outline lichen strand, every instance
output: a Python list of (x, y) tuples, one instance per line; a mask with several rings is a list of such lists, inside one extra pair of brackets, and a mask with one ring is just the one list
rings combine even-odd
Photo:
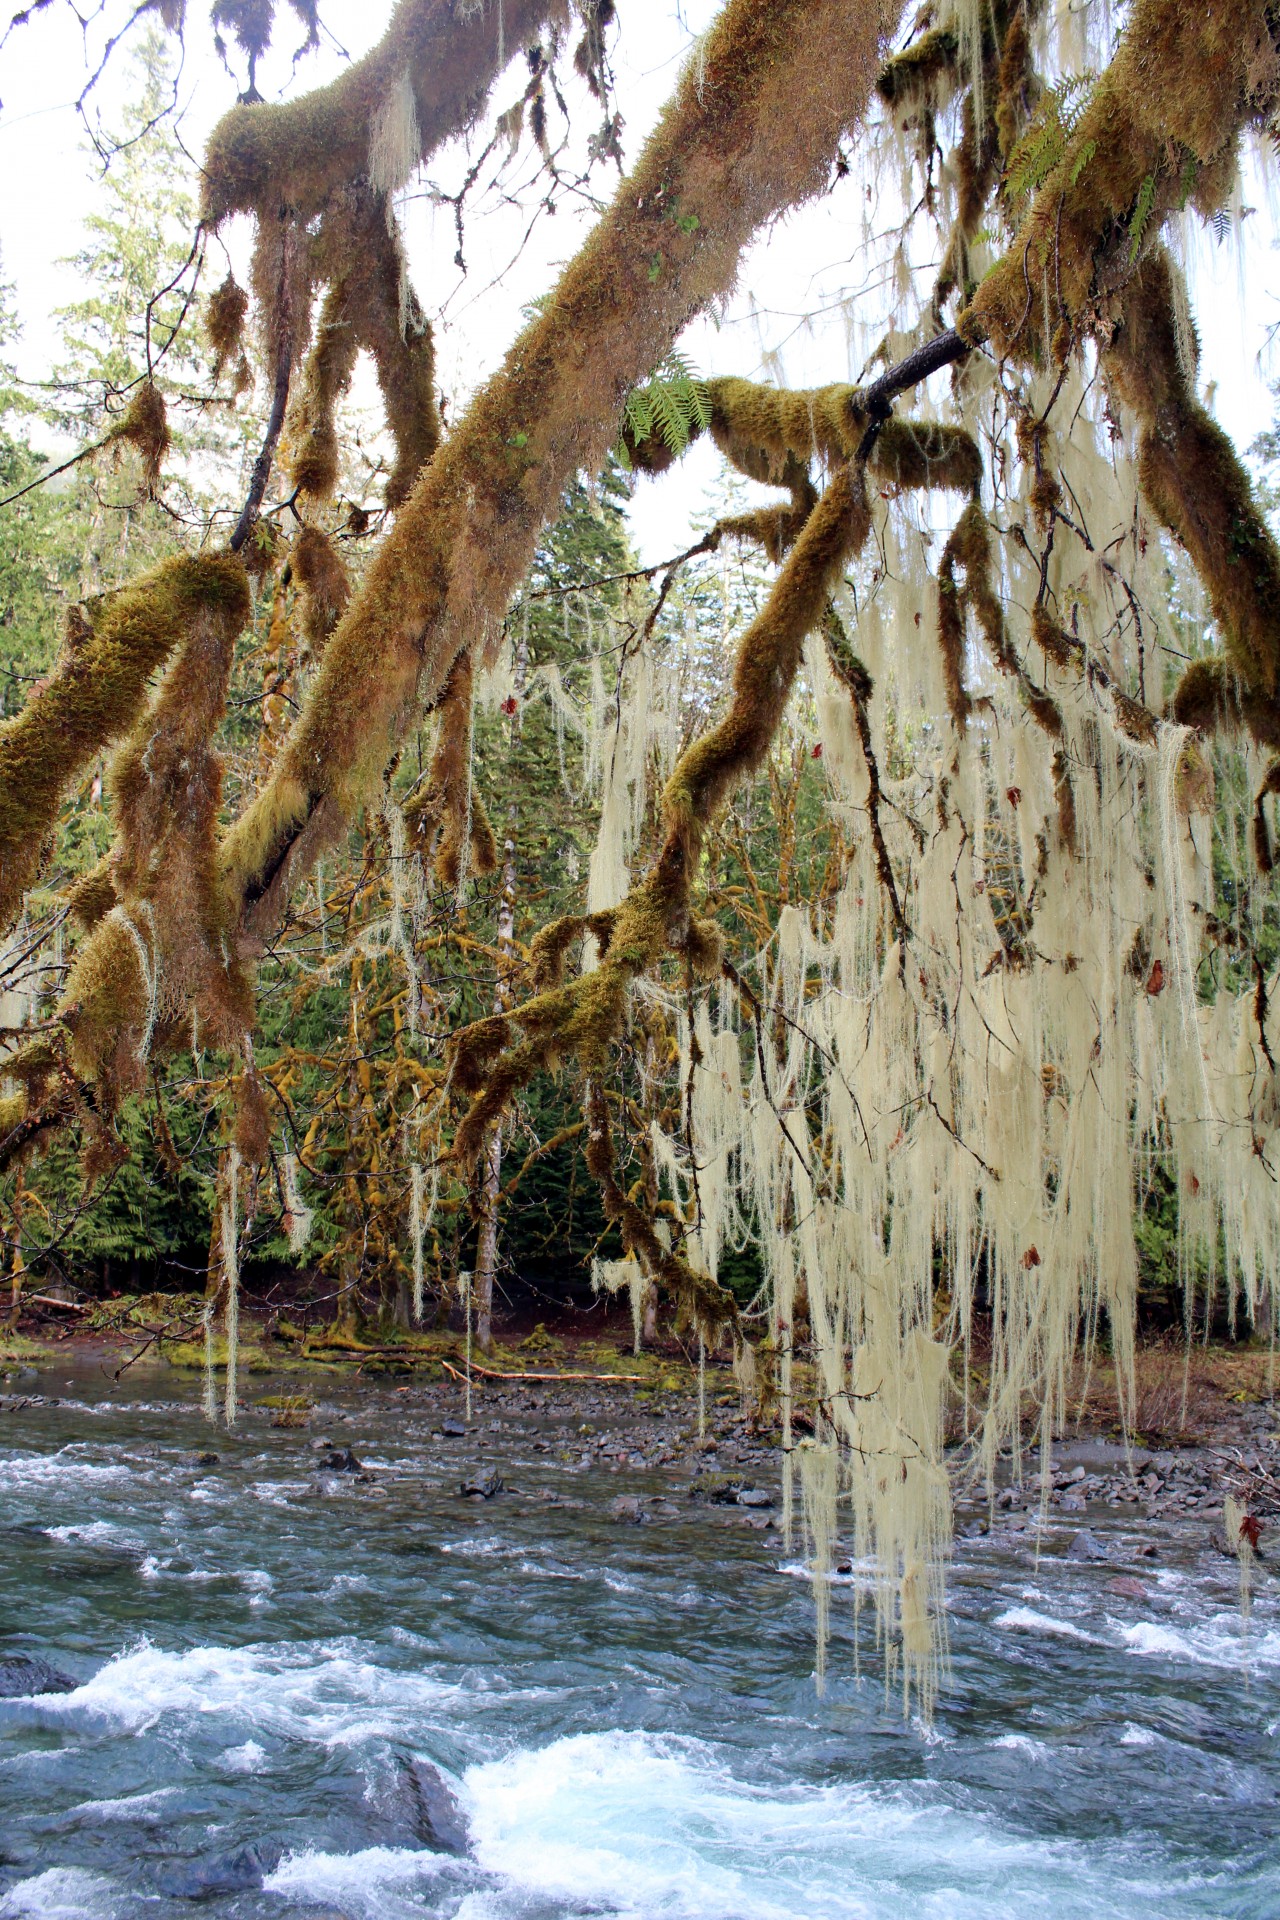
[(683, 325), (731, 282), (742, 247), (764, 218), (821, 188), (838, 139), (864, 108), (897, 8), (890, 0), (836, 0), (818, 9), (801, 0), (731, 0), (614, 203), (545, 305), (424, 472), (332, 638), (304, 713), (281, 754), (271, 781), (225, 843), (227, 878), (253, 910), (254, 934), (278, 915), (290, 880), (371, 791), (420, 707), (434, 701), (458, 652), (495, 629), (573, 472), (599, 469), (614, 435), (622, 396), (658, 363)]
[[(734, 786), (762, 762), (790, 696), (807, 634), (822, 616), (834, 578), (869, 532), (870, 514), (862, 473), (845, 464), (833, 479), (789, 555), (762, 609), (743, 634), (735, 665), (732, 698), (724, 718), (682, 754), (662, 798), (664, 844), (655, 865), (613, 912), (598, 966), (575, 981), (546, 989), (502, 1020), (488, 1020), (464, 1031), (455, 1046), (454, 1078), (463, 1089), (480, 1089), (456, 1136), (455, 1153), (465, 1163), (479, 1151), (487, 1128), (534, 1073), (555, 1058), (572, 1054), (588, 1077), (605, 1069), (609, 1047), (624, 1029), (629, 984), (673, 949), (684, 949), (692, 927), (690, 888), (706, 828)], [(557, 979), (575, 923), (565, 921), (541, 946), (538, 957), (543, 973)], [(523, 1044), (509, 1044), (516, 1027), (526, 1035)]]
[[(1207, 590), (1231, 670), (1249, 699), (1247, 724), (1264, 743), (1275, 733), (1275, 713), (1265, 718), (1265, 706), (1280, 695), (1280, 550), (1255, 499), (1251, 482), (1231, 442), (1196, 397), (1193, 369), (1184, 369), (1177, 342), (1172, 265), (1163, 249), (1146, 259), (1127, 291), (1123, 313), (1102, 362), (1121, 400), (1136, 414), (1140, 427), (1138, 471), (1143, 493), (1160, 519), (1184, 546)], [(1262, 720), (1264, 731), (1256, 732), (1253, 715)]]
[(440, 699), (437, 740), (425, 788), (404, 807), (405, 825), (412, 843), (423, 855), (434, 859), (435, 873), (443, 886), (457, 888), (468, 870), (485, 875), (496, 869), (497, 848), (492, 829), (471, 780), (473, 716), (473, 662), (467, 651), (454, 664)]
[(535, 40), (545, 21), (562, 11), (556, 0), (504, 0), (504, 33), (498, 33), (492, 9), (451, 0), (400, 0), (385, 36), (373, 50), (330, 85), (289, 103), (238, 105), (217, 125), (205, 154), (203, 218), (214, 227), (234, 212), (262, 212), (284, 201), (304, 220), (320, 212), (332, 191), (366, 174), (377, 120), (405, 75), (411, 88), (420, 159), (479, 115), (504, 57)]
[(1237, 136), (1247, 121), (1267, 114), (1274, 104), (1280, 75), (1269, 0), (1216, 0), (1214, 5), (1186, 6), (1183, 0), (1138, 0), (1116, 56), (1104, 74), (1008, 251), (988, 274), (958, 324), (970, 341), (989, 340), (1001, 355), (1067, 358), (1073, 340), (1129, 276), (1133, 259), (1170, 210), (1190, 200), (1205, 212), (1217, 207), (1233, 176)]
[(133, 725), (149, 679), (201, 612), (228, 614), (248, 603), (244, 569), (231, 557), (208, 554), (170, 560), (135, 585), (92, 605), (90, 625), (77, 610), (53, 672), (16, 717), (0, 726), (0, 924), (7, 928), (16, 916), (25, 890), (37, 877), (63, 794), (95, 754)]

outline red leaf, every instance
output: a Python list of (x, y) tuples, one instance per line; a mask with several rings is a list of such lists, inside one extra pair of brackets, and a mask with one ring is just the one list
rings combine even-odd
[(813, 746), (811, 757), (816, 760), (822, 758), (823, 748), (822, 743), (818, 742)]
[(1152, 967), (1145, 989), (1148, 995), (1155, 996), (1163, 991), (1165, 984), (1164, 968), (1161, 961), (1158, 957)]
[(514, 716), (517, 711), (518, 705), (517, 699), (514, 695), (510, 695), (505, 698), (501, 704), (501, 712), (505, 715), (510, 716)]
[(1016, 786), (1010, 786), (1006, 791), (1006, 798), (1012, 807), (1016, 807), (1021, 803), (1022, 797), (1021, 789)]
[(1246, 1541), (1253, 1552), (1258, 1550), (1260, 1538), (1263, 1530), (1263, 1522), (1255, 1515), (1247, 1513), (1239, 1521), (1239, 1533), (1241, 1540)]
[(1021, 1265), (1023, 1269), (1028, 1271), (1038, 1267), (1042, 1264), (1041, 1257), (1036, 1246), (1032, 1245), (1026, 1250), (1021, 1258)]

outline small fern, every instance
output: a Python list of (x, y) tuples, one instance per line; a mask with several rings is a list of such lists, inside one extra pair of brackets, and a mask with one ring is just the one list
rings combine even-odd
[[(1004, 181), (1010, 198), (1017, 201), (1037, 191), (1062, 160), (1088, 103), (1096, 75), (1089, 71), (1067, 77), (1043, 93), (1027, 128), (1009, 158)], [(1075, 161), (1070, 182), (1074, 185), (1096, 150), (1096, 142), (1086, 142)]]
[(645, 382), (632, 389), (624, 403), (623, 436), (618, 455), (624, 465), (631, 466), (626, 440), (638, 445), (651, 437), (659, 437), (673, 456), (683, 452), (696, 432), (705, 429), (710, 421), (710, 406), (705, 384), (682, 355), (672, 350)]
[(1144, 178), (1140, 186), (1132, 217), (1129, 224), (1130, 242), (1129, 262), (1131, 266), (1136, 262), (1155, 201), (1156, 183), (1154, 175), (1148, 174)]

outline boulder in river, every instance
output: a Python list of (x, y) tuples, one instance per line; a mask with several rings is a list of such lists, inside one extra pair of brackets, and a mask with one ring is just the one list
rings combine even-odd
[(74, 1690), (79, 1683), (40, 1657), (22, 1654), (0, 1655), (0, 1699), (23, 1698), (41, 1694), (60, 1693)]
[(403, 1762), (404, 1783), (412, 1802), (414, 1826), (421, 1841), (434, 1850), (464, 1856), (470, 1847), (465, 1817), (457, 1798), (439, 1769), (429, 1761), (414, 1757)]
[(1111, 1556), (1106, 1546), (1089, 1530), (1083, 1529), (1074, 1536), (1067, 1550), (1067, 1558), (1072, 1560), (1093, 1562), (1109, 1560)]
[(504, 1484), (501, 1476), (493, 1467), (478, 1470), (461, 1484), (460, 1493), (464, 1496), (488, 1499), (503, 1491)]
[(279, 1850), (254, 1842), (233, 1851), (190, 1862), (177, 1862), (163, 1869), (158, 1878), (161, 1890), (172, 1897), (194, 1900), (260, 1889), (266, 1874), (272, 1870), (279, 1858)]
[(615, 1498), (610, 1504), (609, 1515), (613, 1520), (634, 1525), (646, 1524), (650, 1517), (641, 1499), (635, 1494), (623, 1494)]
[(464, 1422), (454, 1417), (447, 1417), (442, 1421), (439, 1431), (444, 1437), (465, 1437), (468, 1430)]
[(321, 1471), (333, 1473), (341, 1472), (358, 1473), (362, 1471), (362, 1464), (350, 1446), (342, 1447), (333, 1446), (323, 1453), (318, 1462), (318, 1466)]

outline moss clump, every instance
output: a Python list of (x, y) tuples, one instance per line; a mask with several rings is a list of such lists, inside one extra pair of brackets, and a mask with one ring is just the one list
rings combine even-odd
[(165, 457), (171, 444), (164, 398), (152, 381), (146, 380), (136, 389), (124, 414), (112, 427), (108, 436), (109, 443), (131, 445), (140, 456), (145, 484), (149, 492), (154, 490)]
[[(1257, 504), (1249, 478), (1227, 436), (1200, 403), (1178, 350), (1172, 264), (1162, 249), (1145, 260), (1126, 295), (1123, 311), (1103, 363), (1121, 399), (1135, 412), (1140, 424), (1139, 477), (1143, 492), (1162, 521), (1186, 549), (1208, 591), (1231, 670), (1245, 692), (1272, 702), (1280, 695), (1280, 550)], [(1193, 681), (1183, 701), (1189, 706), (1197, 686)]]
[(205, 152), (203, 218), (214, 227), (234, 212), (263, 212), (284, 198), (304, 221), (322, 210), (332, 192), (365, 175), (378, 128), (407, 76), (419, 158), (477, 115), (500, 68), (500, 53), (532, 43), (554, 7), (553, 0), (504, 0), (504, 34), (499, 34), (488, 8), (447, 6), (442, 0), (400, 0), (382, 42), (329, 86), (282, 105), (260, 102), (235, 107), (216, 127)]
[(293, 543), (289, 564), (302, 596), (302, 629), (307, 652), (312, 661), (318, 660), (350, 597), (350, 581), (347, 571), (330, 538), (315, 525), (305, 525)]
[(1212, 211), (1231, 182), (1238, 135), (1245, 122), (1271, 112), (1280, 82), (1280, 70), (1267, 0), (1225, 0), (1211, 6), (1186, 6), (1183, 0), (1138, 0), (1116, 55), (1094, 90), (1007, 253), (985, 278), (958, 325), (973, 343), (988, 339), (1000, 354), (1065, 359), (1075, 338), (1127, 279), (1133, 262), (1168, 212), (1191, 196), (1202, 211)]
[[(226, 872), (264, 928), (294, 876), (374, 791), (408, 726), (438, 698), (457, 655), (495, 629), (572, 474), (599, 468), (614, 438), (623, 395), (666, 355), (677, 332), (732, 280), (741, 247), (765, 217), (821, 188), (837, 139), (859, 117), (880, 62), (891, 9), (844, 0), (816, 10), (804, 0), (731, 0), (628, 180), (553, 294), (425, 469), (332, 636), (304, 712), (280, 755), (271, 781), (226, 845)], [(323, 100), (301, 104), (301, 119), (261, 121), (243, 148), (227, 122), (210, 149), (210, 211), (260, 203), (268, 182), (299, 184), (298, 211), (321, 210), (314, 193), (362, 170), (368, 113), (349, 147), (338, 103), (353, 73)], [(298, 169), (296, 130), (305, 120), (313, 161)], [(233, 123), (245, 129), (255, 116), (294, 110), (256, 108)], [(492, 22), (475, 20), (492, 57)], [(273, 163), (274, 126), (284, 143)]]
[(244, 326), (249, 304), (247, 292), (238, 285), (230, 270), (225, 279), (209, 298), (204, 313), (204, 330), (206, 341), (215, 359), (215, 378), (235, 355), (239, 355), (243, 348)]
[(201, 612), (247, 610), (248, 600), (244, 571), (233, 557), (209, 554), (171, 560), (136, 584), (91, 606), (91, 622), (71, 622), (62, 651), (49, 679), (35, 691), (20, 715), (0, 726), (0, 926), (10, 926), (20, 909), (23, 892), (37, 877), (62, 796), (96, 752), (133, 726), (148, 681)]

